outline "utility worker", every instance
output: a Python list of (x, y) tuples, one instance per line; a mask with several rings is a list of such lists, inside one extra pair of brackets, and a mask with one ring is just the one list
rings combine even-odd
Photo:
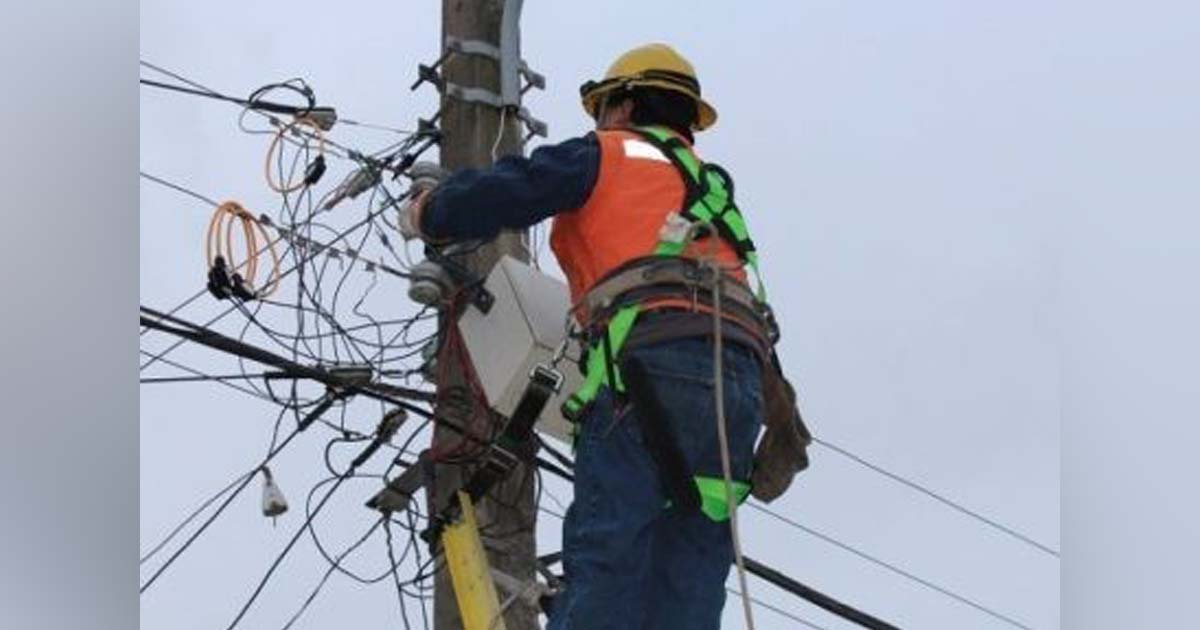
[[(694, 133), (712, 127), (718, 114), (703, 98), (693, 65), (666, 44), (651, 44), (628, 51), (612, 64), (603, 80), (581, 86), (582, 107), (596, 122), (596, 132), (535, 150), (529, 157), (508, 156), (486, 169), (465, 169), (439, 181), (426, 175), (413, 182), (420, 190), (402, 211), (400, 230), (433, 243), (495, 237), (502, 228), (523, 228), (553, 216), (550, 243), (568, 282), (576, 320), (588, 339), (584, 387), (570, 398), (563, 413), (577, 423), (574, 498), (565, 520), (563, 538), (566, 587), (553, 603), (548, 630), (651, 629), (717, 630), (726, 594), (724, 585), (734, 559), (727, 488), (738, 502), (749, 492), (757, 437), (764, 420), (764, 375), (773, 371), (772, 334), (762, 299), (751, 290), (743, 265), (757, 273), (757, 258), (738, 209), (732, 202), (733, 182), (721, 168), (702, 163), (693, 151)], [(715, 277), (714, 265), (723, 266), (720, 315), (723, 354), (716, 360), (712, 295), (702, 279)], [(717, 429), (716, 378), (721, 378), (726, 444), (722, 449)], [(722, 451), (726, 451), (730, 485), (725, 485)], [(712, 225), (711, 233), (697, 233), (696, 224)]]

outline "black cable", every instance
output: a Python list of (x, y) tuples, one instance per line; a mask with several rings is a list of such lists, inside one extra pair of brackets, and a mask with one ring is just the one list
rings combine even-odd
[(348, 475), (342, 475), (337, 480), (323, 498), (312, 515), (305, 521), (288, 542), (284, 549), (271, 564), (266, 573), (255, 588), (250, 597), (243, 605), (227, 629), (232, 630), (242, 619), (270, 579), (274, 572), (294, 546), (314, 518), (321, 510), (332, 495), (348, 477)]
[[(186, 77), (144, 60), (140, 60), (139, 64), (197, 89), (202, 90), (209, 95), (218, 95), (216, 91)], [(385, 131), (409, 137), (417, 135), (415, 131), (396, 128), (375, 123), (363, 122), (351, 119), (339, 117), (337, 123)]]
[(172, 85), (148, 79), (139, 78), (140, 84), (161, 89), (199, 96), (232, 103), (257, 111), (264, 111), (286, 115), (301, 116), (311, 111), (311, 107), (305, 108), (259, 100), (253, 101), (238, 98), (218, 93), (190, 88)]
[(143, 593), (175, 562), (178, 557), (191, 546), (194, 542), (223, 512), (232, 502), (248, 485), (255, 475), (253, 473), (258, 471), (287, 446), (300, 431), (298, 427), (249, 474), (244, 477), (233, 492), (229, 494), (213, 514), (186, 540), (184, 544), (171, 555), (151, 576), (139, 589), (139, 593)]
[(749, 557), (744, 557), (745, 569), (750, 573), (841, 618), (846, 619), (870, 630), (900, 630), (898, 627), (824, 594)]
[(380, 517), (367, 532), (337, 557), (323, 575), (321, 579), (297, 611), (284, 626), (282, 630), (288, 630), (304, 613), (320, 592), (333, 572), (348, 555), (364, 544), (381, 524), (386, 525), (386, 518)]
[(256, 470), (246, 473), (236, 478), (230, 483), (206, 500), (197, 508), (185, 518), (161, 541), (149, 551), (142, 555), (139, 561), (139, 566), (145, 563), (155, 555), (171, 541), (176, 535), (209, 506), (248, 476), (252, 476), (258, 471)]
[(262, 373), (260, 374), (213, 375), (200, 375), (168, 377), (144, 377), (139, 379), (139, 384), (179, 383), (184, 382), (198, 382), (215, 381), (236, 380), (257, 379), (268, 375), (270, 373)]
[(269, 581), (272, 575), (313, 521), (344, 481), (354, 475), (357, 466), (353, 465), (342, 475), (338, 477), (312, 512), (291, 538), (283, 550), (271, 564), (249, 598), (244, 604), (226, 630), (233, 630), (249, 610)]
[[(264, 397), (260, 393), (248, 388), (244, 388), (228, 381), (228, 380), (221, 379), (212, 381), (214, 382), (256, 398), (259, 398), (275, 404), (283, 404), (279, 401), (269, 397)], [(180, 369), (193, 374), (195, 378), (208, 378), (208, 375), (198, 370), (191, 368), (169, 359), (161, 359), (164, 364)], [(139, 353), (144, 356), (153, 356), (150, 352), (143, 350), (139, 350)]]
[[(391, 574), (396, 588), (401, 615), (404, 626), (406, 630), (411, 630), (411, 625), (408, 617), (404, 599), (405, 595), (403, 588), (400, 582), (398, 571), (396, 569), (399, 563), (396, 559), (391, 531), (391, 520), (389, 515), (384, 515), (385, 522), (384, 527), (387, 553), (389, 561), (393, 568)], [(410, 540), (410, 547), (414, 545)]]

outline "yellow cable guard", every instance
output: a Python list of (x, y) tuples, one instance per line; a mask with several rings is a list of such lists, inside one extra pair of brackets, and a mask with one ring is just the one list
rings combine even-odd
[(461, 511), (461, 518), (444, 529), (441, 540), (463, 624), (463, 630), (506, 630), (497, 593), (479, 533), (472, 503), (468, 494), (460, 491), (458, 495)]

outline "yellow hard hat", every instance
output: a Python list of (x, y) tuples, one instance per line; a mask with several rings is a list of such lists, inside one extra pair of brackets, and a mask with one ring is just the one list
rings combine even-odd
[(665, 44), (655, 43), (634, 48), (623, 54), (611, 65), (602, 81), (589, 81), (583, 84), (580, 89), (582, 104), (589, 116), (595, 116), (597, 105), (606, 94), (616, 90), (639, 86), (660, 88), (682, 93), (692, 98), (697, 106), (698, 118), (692, 128), (697, 131), (703, 130), (715, 123), (717, 116), (716, 110), (701, 97), (700, 85), (693, 66), (687, 59)]

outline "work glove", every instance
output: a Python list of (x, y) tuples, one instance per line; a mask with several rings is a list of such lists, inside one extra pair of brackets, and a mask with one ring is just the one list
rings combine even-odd
[(421, 216), (431, 193), (446, 176), (446, 171), (436, 164), (429, 162), (417, 162), (408, 170), (407, 175), (413, 180), (409, 192), (409, 198), (399, 209), (398, 228), (403, 238), (407, 241), (426, 238), (421, 231)]

